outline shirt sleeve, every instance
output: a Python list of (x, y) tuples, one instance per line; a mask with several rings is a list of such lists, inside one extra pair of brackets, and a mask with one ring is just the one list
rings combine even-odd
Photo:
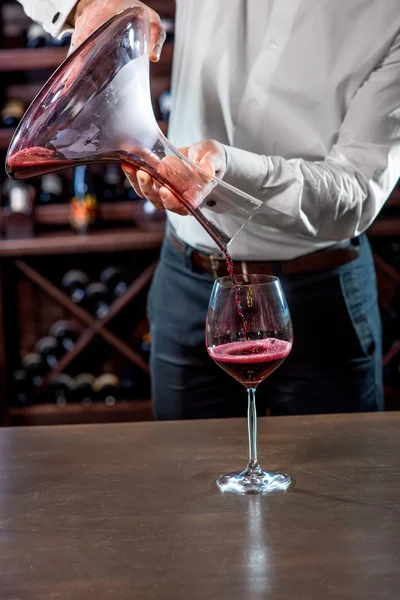
[(366, 79), (353, 98), (341, 126), (337, 140), (324, 160), (315, 162), (301, 159), (287, 159), (277, 156), (263, 156), (226, 146), (227, 170), (224, 180), (259, 198), (264, 204), (262, 212), (268, 224), (279, 229), (305, 234), (322, 240), (340, 240), (357, 236), (368, 228), (378, 214), (400, 177), (400, 34), (383, 61)]
[(70, 25), (67, 21), (70, 13), (77, 2), (77, 0), (18, 0), (23, 7), (27, 15), (42, 26), (46, 31), (54, 37), (56, 37), (62, 32), (67, 29), (71, 29)]

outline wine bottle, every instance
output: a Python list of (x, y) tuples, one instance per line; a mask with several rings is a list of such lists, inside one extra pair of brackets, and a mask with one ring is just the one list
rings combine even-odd
[(46, 371), (46, 367), (40, 354), (36, 353), (29, 353), (23, 357), (21, 362), (23, 370), (25, 370), (28, 379), (32, 384), (33, 387), (39, 387), (43, 382), (43, 378)]
[(71, 270), (66, 273), (62, 279), (62, 286), (67, 292), (73, 302), (79, 305), (84, 304), (86, 295), (85, 289), (89, 282), (87, 275), (83, 271), (77, 270)]
[(54, 403), (58, 406), (65, 406), (69, 402), (74, 402), (75, 383), (73, 379), (68, 375), (64, 374), (59, 374), (53, 378), (49, 383), (46, 396), (47, 396), (47, 401)]
[(26, 46), (26, 17), (21, 6), (17, 3), (5, 2), (0, 2), (0, 18), (1, 24), (0, 45), (1, 49), (11, 49), (22, 48)]
[(113, 296), (118, 297), (122, 296), (128, 289), (128, 285), (124, 278), (122, 271), (119, 267), (115, 266), (111, 266), (104, 269), (101, 273), (100, 278), (103, 283), (107, 286)]
[(32, 383), (25, 369), (21, 369), (14, 372), (13, 376), (14, 386), (14, 403), (18, 406), (25, 406), (31, 401), (33, 388)]
[(40, 48), (52, 45), (51, 40), (51, 36), (44, 30), (42, 26), (36, 23), (32, 23), (29, 27), (27, 33), (27, 44), (26, 44), (28, 48)]
[(33, 208), (35, 196), (35, 190), (22, 182), (8, 181), (4, 184), (7, 206), (7, 208), (3, 217), (4, 234), (7, 239), (20, 239), (33, 237), (34, 233), (34, 229)]
[(0, 126), (4, 128), (11, 128), (16, 127), (24, 114), (25, 110), (24, 104), (21, 100), (14, 98), (16, 99), (10, 99), (6, 101), (1, 110), (0, 117)]
[(120, 397), (120, 383), (119, 379), (116, 375), (109, 373), (105, 373), (100, 376), (95, 380), (93, 384), (93, 388), (96, 393), (98, 399), (104, 403), (109, 406), (113, 406)]
[(56, 174), (52, 173), (53, 174), (47, 174), (42, 176), (40, 184), (40, 190), (38, 198), (39, 203), (43, 205), (56, 204), (62, 203), (64, 199), (63, 196), (63, 182), (60, 176)]
[(120, 398), (127, 401), (132, 401), (137, 399), (138, 386), (132, 379), (131, 377), (122, 377), (120, 380), (120, 386), (119, 384), (120, 392)]
[(161, 20), (161, 24), (166, 34), (166, 38), (165, 43), (174, 42), (175, 24), (173, 19), (166, 18), (162, 18)]
[(63, 353), (71, 351), (75, 346), (78, 335), (76, 330), (73, 325), (70, 321), (61, 320), (54, 323), (50, 329), (50, 335), (56, 339), (59, 346), (62, 350)]
[(96, 217), (97, 202), (92, 179), (90, 172), (86, 165), (83, 165), (75, 168), (74, 175), (74, 197), (72, 198), (70, 210), (70, 221), (73, 228), (79, 233), (86, 234), (91, 228), (95, 221)]
[(63, 353), (54, 337), (48, 336), (41, 339), (36, 343), (35, 350), (42, 358), (45, 365), (50, 369), (55, 368), (58, 364), (61, 357)]
[(149, 360), (151, 347), (151, 336), (149, 332), (145, 334), (144, 334), (142, 338), (141, 345), (141, 351), (144, 357), (148, 360)]
[(161, 118), (162, 120), (167, 121), (169, 120), (171, 110), (172, 106), (172, 100), (171, 91), (167, 90), (160, 95), (158, 101), (160, 110)]
[(24, 183), (19, 181), (7, 181), (4, 187), (4, 189), (7, 199), (7, 205), (12, 212), (18, 212), (18, 213), (30, 211), (32, 207), (32, 202), (33, 188), (31, 188)]
[(134, 201), (141, 200), (141, 198), (136, 192), (129, 182), (129, 181), (126, 177), (123, 183), (123, 199), (127, 201)]
[(95, 378), (92, 374), (86, 373), (80, 373), (75, 379), (75, 395), (76, 401), (81, 403), (84, 405), (90, 405), (95, 397), (95, 393), (93, 387), (94, 382)]
[(109, 291), (107, 287), (104, 283), (100, 282), (95, 282), (87, 286), (85, 291), (86, 295), (88, 310), (95, 316), (99, 319), (103, 319), (107, 314), (109, 310), (111, 302), (110, 301), (110, 295)]
[(115, 201), (119, 198), (121, 194), (119, 189), (121, 180), (120, 176), (120, 172), (116, 164), (112, 163), (106, 166), (104, 174), (102, 189), (102, 200), (105, 202)]

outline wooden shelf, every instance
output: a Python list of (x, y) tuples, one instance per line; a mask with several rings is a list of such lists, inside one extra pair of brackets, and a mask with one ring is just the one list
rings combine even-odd
[(129, 421), (146, 421), (153, 420), (153, 415), (150, 400), (139, 400), (137, 401), (121, 401), (110, 407), (101, 403), (94, 403), (89, 406), (83, 406), (79, 404), (72, 404), (61, 407), (50, 404), (36, 405), (18, 408), (9, 408), (9, 417), (10, 425), (24, 426), (31, 425), (79, 424), (84, 423), (118, 422)]
[[(133, 201), (110, 202), (98, 204), (96, 214), (96, 220), (100, 222), (121, 221), (125, 221), (129, 227), (129, 221), (139, 220), (143, 220), (145, 215), (143, 207), (145, 205), (143, 200), (138, 199)], [(70, 206), (68, 201), (62, 204), (46, 205), (40, 205), (35, 207), (34, 215), (35, 223), (39, 225), (53, 226), (56, 225), (68, 225), (70, 218)]]
[(370, 226), (367, 232), (368, 236), (372, 238), (375, 237), (394, 237), (400, 235), (400, 219), (394, 218), (391, 219), (387, 218), (379, 218)]
[(96, 253), (105, 253), (127, 251), (156, 249), (160, 247), (164, 236), (163, 228), (158, 231), (142, 231), (132, 228), (125, 229), (111, 229), (90, 233), (86, 235), (80, 235), (72, 232), (44, 234), (33, 238), (9, 240), (0, 240), (0, 257), (14, 257), (63, 254)]
[(146, 0), (146, 4), (155, 11), (162, 17), (174, 17), (175, 13), (175, 2), (172, 0)]
[(394, 207), (395, 206), (399, 206), (400, 208), (400, 187), (396, 187), (398, 188), (395, 188), (385, 205), (386, 206)]
[(26, 71), (52, 69), (57, 68), (66, 57), (68, 52), (66, 47), (56, 48), (21, 48), (9, 50), (0, 50), (0, 72), (21, 71)]

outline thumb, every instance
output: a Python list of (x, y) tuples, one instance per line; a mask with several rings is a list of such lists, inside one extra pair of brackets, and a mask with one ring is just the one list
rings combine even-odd
[(160, 58), (163, 46), (166, 39), (166, 34), (164, 30), (161, 25), (157, 23), (152, 23), (151, 30), (151, 36), (150, 45), (151, 49), (150, 56), (150, 60), (153, 62), (158, 62)]
[(197, 163), (201, 169), (212, 176), (215, 176), (215, 170), (213, 164), (210, 160), (210, 158), (206, 155)]
[(188, 158), (202, 169), (212, 176), (223, 168), (220, 154), (208, 141), (196, 143), (188, 149)]
[(180, 151), (203, 171), (211, 176), (215, 176), (215, 172), (216, 170), (214, 166), (211, 152), (205, 152), (205, 149), (202, 143), (197, 143), (192, 146), (180, 149)]

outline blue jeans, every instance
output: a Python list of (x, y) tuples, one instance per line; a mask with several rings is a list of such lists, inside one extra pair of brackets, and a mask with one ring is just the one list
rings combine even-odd
[[(383, 405), (381, 353), (381, 328), (374, 267), (370, 246), (366, 236), (361, 236), (355, 243), (360, 244), (360, 256), (352, 262), (328, 271), (280, 278), (291, 312), (294, 330), (294, 344), (291, 354), (277, 370), (257, 388), (257, 405), (261, 415), (267, 410), (276, 415), (372, 411), (381, 410)], [(152, 340), (151, 361), (153, 408), (157, 419), (210, 418), (244, 416), (247, 409), (245, 388), (228, 375), (209, 358), (205, 346), (205, 322), (209, 299), (214, 280), (212, 274), (197, 272), (191, 261), (191, 248), (187, 245), (184, 257), (165, 241), (149, 295), (148, 310)]]

